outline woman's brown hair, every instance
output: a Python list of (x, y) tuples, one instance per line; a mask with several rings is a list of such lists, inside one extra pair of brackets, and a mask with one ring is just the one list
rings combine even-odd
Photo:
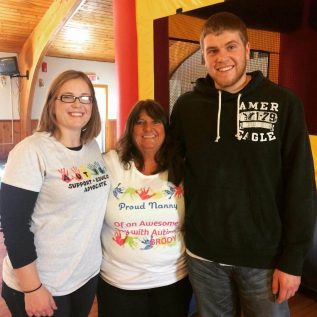
[(169, 171), (169, 180), (178, 185), (182, 178), (182, 160), (179, 155), (175, 152), (175, 148), (172, 143), (172, 140), (170, 136), (168, 116), (162, 106), (157, 102), (151, 99), (145, 99), (137, 102), (132, 109), (127, 120), (124, 133), (117, 143), (116, 149), (124, 168), (129, 169), (131, 166), (131, 161), (134, 161), (135, 165), (142, 169), (144, 166), (144, 159), (142, 154), (135, 145), (133, 138), (133, 130), (136, 123), (139, 119), (141, 112), (144, 112), (153, 119), (162, 123), (165, 131), (165, 139), (160, 148), (155, 155), (155, 159), (158, 166), (156, 171), (153, 173), (158, 173), (167, 170)]

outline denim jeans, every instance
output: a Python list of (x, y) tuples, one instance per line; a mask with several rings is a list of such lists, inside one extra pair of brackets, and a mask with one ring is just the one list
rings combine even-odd
[(280, 304), (275, 303), (275, 297), (272, 293), (272, 284), (273, 270), (269, 269), (258, 269), (236, 266), (226, 266), (213, 262), (205, 261), (188, 256), (189, 275), (196, 299), (199, 313), (201, 317), (214, 317), (218, 316), (227, 317), (240, 317), (242, 311), (244, 317), (289, 317), (290, 315), (287, 301)]

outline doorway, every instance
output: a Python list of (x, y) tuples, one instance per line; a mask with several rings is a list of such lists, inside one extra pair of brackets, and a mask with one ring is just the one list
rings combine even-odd
[(101, 119), (101, 131), (99, 135), (97, 136), (96, 140), (99, 146), (102, 153), (106, 152), (106, 124), (108, 120), (108, 85), (94, 85), (95, 93), (97, 101), (99, 111)]

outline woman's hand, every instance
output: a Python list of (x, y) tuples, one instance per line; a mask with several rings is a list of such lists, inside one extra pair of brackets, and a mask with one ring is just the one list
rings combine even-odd
[(50, 292), (41, 283), (37, 270), (35, 261), (15, 270), (16, 275), (19, 281), (20, 286), (24, 294), (25, 304), (25, 308), (26, 312), (29, 317), (52, 316), (54, 312), (57, 308), (54, 300)]
[(42, 285), (39, 289), (33, 292), (25, 294), (25, 308), (26, 312), (29, 317), (36, 316), (34, 317), (47, 316), (53, 316), (54, 312), (57, 308), (54, 300), (52, 296), (48, 290)]

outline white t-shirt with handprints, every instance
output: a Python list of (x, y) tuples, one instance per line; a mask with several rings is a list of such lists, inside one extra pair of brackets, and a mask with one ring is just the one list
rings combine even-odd
[[(100, 234), (105, 212), (109, 188), (109, 177), (105, 168), (103, 157), (95, 140), (83, 145), (79, 151), (70, 150), (47, 133), (43, 132), (38, 132), (20, 142), (10, 153), (2, 182), (9, 185), (39, 193), (31, 219), (30, 229), (34, 234), (34, 242), (37, 254), (36, 264), (41, 282), (45, 285), (54, 296), (60, 296), (68, 294), (78, 289), (99, 272), (101, 260), (101, 251)], [(3, 279), (8, 286), (17, 290), (21, 289), (8, 256), (4, 259), (3, 268)]]
[(110, 151), (105, 156), (106, 167), (110, 176), (111, 186), (102, 233), (103, 257), (101, 275), (105, 281), (119, 288), (131, 290), (144, 289), (169, 285), (178, 281), (187, 275), (183, 232), (184, 218), (184, 200), (182, 187), (178, 187), (167, 181), (167, 172), (148, 176), (140, 173), (132, 161), (130, 169), (125, 170), (120, 162), (116, 151)]

